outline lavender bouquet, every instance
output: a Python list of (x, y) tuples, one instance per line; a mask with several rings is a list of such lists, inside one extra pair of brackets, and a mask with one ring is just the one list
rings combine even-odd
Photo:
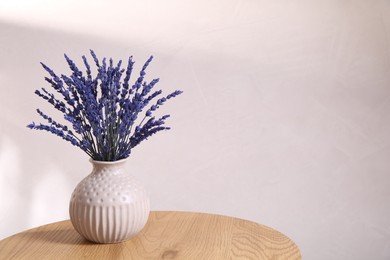
[[(37, 108), (38, 114), (49, 123), (41, 124), (30, 123), (27, 127), (31, 129), (44, 130), (56, 135), (80, 148), (94, 160), (103, 161), (114, 161), (126, 158), (130, 155), (132, 149), (152, 135), (163, 130), (170, 130), (164, 124), (169, 115), (165, 115), (157, 119), (153, 116), (154, 112), (168, 100), (182, 93), (182, 91), (177, 90), (164, 97), (154, 100), (163, 92), (159, 90), (151, 91), (160, 79), (154, 79), (149, 82), (144, 81), (146, 69), (154, 57), (152, 55), (143, 66), (138, 77), (133, 85), (129, 84), (134, 64), (133, 57), (129, 57), (126, 69), (121, 68), (122, 60), (115, 66), (111, 57), (107, 65), (106, 57), (99, 61), (94, 51), (90, 50), (91, 55), (97, 68), (97, 75), (93, 78), (91, 68), (86, 57), (82, 56), (86, 70), (84, 74), (66, 54), (64, 56), (72, 72), (70, 76), (63, 75), (59, 76), (52, 71), (49, 67), (41, 63), (50, 76), (45, 78), (52, 88), (62, 96), (61, 100), (44, 88), (34, 91), (37, 95), (47, 101), (56, 109), (63, 113), (65, 120), (72, 125), (73, 131), (66, 125), (57, 122)], [(145, 110), (143, 116), (138, 120), (140, 113)]]

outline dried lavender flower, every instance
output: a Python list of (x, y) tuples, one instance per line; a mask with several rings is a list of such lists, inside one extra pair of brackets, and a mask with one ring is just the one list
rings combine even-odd
[[(65, 120), (72, 125), (73, 133), (67, 125), (57, 122), (37, 108), (38, 114), (49, 124), (39, 124), (31, 123), (27, 127), (31, 129), (47, 131), (67, 141), (80, 148), (94, 160), (105, 161), (113, 161), (127, 158), (131, 153), (132, 149), (144, 140), (162, 130), (167, 130), (171, 128), (163, 126), (169, 115), (165, 115), (157, 120), (151, 114), (162, 106), (166, 101), (179, 95), (182, 91), (177, 90), (157, 100), (156, 104), (148, 105), (154, 98), (163, 93), (160, 89), (149, 94), (160, 79), (154, 79), (148, 83), (144, 79), (146, 75), (146, 70), (153, 59), (153, 55), (146, 61), (133, 85), (129, 84), (130, 79), (135, 62), (129, 57), (126, 68), (121, 68), (122, 60), (115, 66), (112, 58), (108, 59), (104, 58), (100, 62), (94, 51), (90, 50), (91, 55), (97, 68), (97, 74), (94, 79), (86, 56), (81, 56), (86, 69), (86, 76), (66, 54), (63, 54), (72, 72), (69, 76), (64, 75), (58, 76), (46, 64), (40, 63), (50, 76), (44, 78), (57, 93), (61, 95), (60, 99), (44, 88), (34, 91), (37, 95), (47, 101), (56, 109), (63, 113)], [(151, 106), (146, 110), (140, 123), (136, 123), (138, 116), (147, 106)], [(145, 123), (146, 118), (149, 118)]]

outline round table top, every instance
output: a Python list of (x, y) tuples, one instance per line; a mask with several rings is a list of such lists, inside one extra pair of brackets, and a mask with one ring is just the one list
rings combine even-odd
[(300, 251), (293, 241), (278, 231), (256, 223), (240, 219), (225, 216), (201, 213), (197, 213), (166, 211), (151, 212), (148, 222), (142, 231), (130, 240), (125, 242), (113, 244), (97, 244), (87, 241), (76, 232), (69, 220), (53, 223), (22, 232), (0, 241), (0, 259), (198, 259), (235, 259), (239, 258), (252, 259), (301, 259)]

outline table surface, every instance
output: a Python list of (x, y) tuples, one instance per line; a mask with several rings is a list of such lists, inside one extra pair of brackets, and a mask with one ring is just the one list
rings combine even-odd
[(128, 241), (115, 244), (95, 244), (84, 239), (74, 230), (70, 220), (53, 223), (22, 232), (0, 241), (0, 259), (198, 259), (301, 259), (300, 251), (293, 241), (278, 231), (256, 223), (240, 219), (225, 216), (200, 213), (165, 211), (151, 212), (147, 225), (139, 234)]

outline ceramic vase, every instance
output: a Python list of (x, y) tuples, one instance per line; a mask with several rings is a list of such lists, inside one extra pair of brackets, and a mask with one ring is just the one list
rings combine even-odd
[(125, 167), (126, 159), (117, 161), (107, 162), (90, 160), (93, 166), (92, 173), (82, 180), (76, 187), (71, 197), (69, 209), (71, 222), (78, 233), (88, 240), (98, 243), (115, 243), (128, 240), (140, 232), (147, 222), (150, 210), (150, 203), (148, 195), (145, 190), (134, 177), (126, 171)]

